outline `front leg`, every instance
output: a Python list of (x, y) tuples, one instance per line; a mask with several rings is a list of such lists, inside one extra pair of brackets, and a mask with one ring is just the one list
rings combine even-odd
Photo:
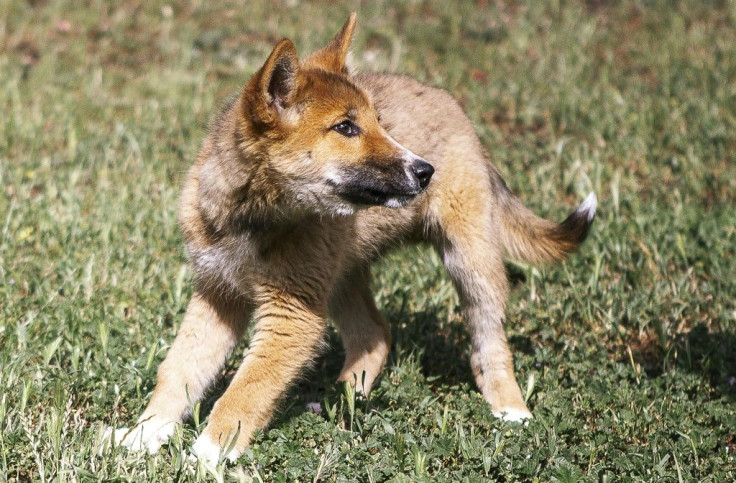
[(262, 291), (261, 302), (255, 313), (257, 321), (256, 330), (242, 363), (228, 388), (214, 406), (207, 426), (192, 448), (199, 458), (212, 463), (217, 462), (222, 455), (233, 461), (250, 442), (255, 431), (267, 425), (278, 401), (290, 385), (313, 359), (323, 338), (325, 327), (326, 303), (300, 294), (299, 290), (288, 291), (271, 288)]
[(358, 391), (368, 394), (374, 382), (385, 365), (389, 352), (391, 338), (388, 325), (376, 307), (370, 288), (370, 268), (366, 266), (354, 270), (335, 285), (330, 301), (330, 314), (339, 330), (345, 351), (345, 361), (338, 380), (355, 384)]
[(198, 291), (192, 297), (177, 335), (158, 371), (158, 380), (150, 402), (136, 424), (131, 428), (107, 429), (106, 438), (114, 439), (115, 443), (135, 450), (146, 450), (151, 453), (157, 452), (173, 433), (175, 426), (189, 414), (191, 407), (199, 401), (224, 364), (226, 357), (237, 342), (247, 326), (251, 312), (249, 304), (236, 297), (216, 296), (206, 292)]

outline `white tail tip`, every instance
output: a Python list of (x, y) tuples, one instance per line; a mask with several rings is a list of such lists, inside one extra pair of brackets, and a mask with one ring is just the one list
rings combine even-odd
[(597, 198), (594, 192), (591, 192), (580, 205), (577, 209), (576, 212), (581, 215), (585, 215), (588, 222), (592, 222), (596, 212), (598, 203), (597, 202)]

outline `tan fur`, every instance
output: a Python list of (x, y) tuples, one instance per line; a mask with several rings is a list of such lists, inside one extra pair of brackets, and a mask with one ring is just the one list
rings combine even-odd
[[(563, 259), (584, 239), (596, 208), (591, 200), (560, 225), (535, 217), (513, 196), (488, 160), (469, 120), (448, 93), (396, 75), (349, 74), (345, 60), (356, 21), (353, 14), (329, 46), (301, 61), (291, 41), (283, 40), (233, 103), (216, 119), (184, 186), (179, 220), (196, 276), (196, 290), (178, 334), (158, 374), (158, 384), (140, 423), (152, 420), (163, 423), (181, 421), (218, 374), (227, 355), (253, 318), (257, 327), (240, 369), (209, 415), (209, 423), (194, 448), (199, 454), (232, 444), (234, 458), (268, 422), (281, 395), (311, 361), (322, 342), (328, 315), (339, 328), (347, 357), (339, 379), (357, 383), (367, 393), (385, 364), (390, 344), (389, 331), (371, 296), (369, 263), (403, 241), (427, 241), (437, 249), (460, 295), (473, 340), (471, 367), (479, 387), (497, 416), (531, 417), (514, 376), (512, 359), (503, 330), (507, 283), (503, 261), (506, 255), (535, 263)], [(340, 135), (335, 127), (347, 117), (361, 129), (358, 136)], [(425, 165), (419, 155), (435, 169), (425, 190), (417, 170)], [(376, 206), (366, 206), (350, 197), (376, 197)]]

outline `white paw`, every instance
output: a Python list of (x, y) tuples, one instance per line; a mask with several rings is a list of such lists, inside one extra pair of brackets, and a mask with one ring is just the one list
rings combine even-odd
[(150, 454), (156, 454), (160, 448), (173, 434), (176, 424), (175, 422), (159, 420), (151, 418), (142, 421), (132, 428), (107, 428), (103, 435), (103, 449), (109, 446), (110, 442), (114, 442), (114, 446), (122, 446), (133, 451), (146, 451)]
[(213, 467), (215, 466), (225, 459), (233, 462), (240, 456), (240, 452), (233, 448), (226, 454), (224, 449), (216, 443), (206, 434), (201, 434), (192, 446), (192, 452), (200, 462), (208, 466)]
[(528, 410), (515, 408), (503, 408), (497, 411), (493, 411), (494, 416), (504, 421), (511, 422), (525, 422), (533, 417), (531, 413)]

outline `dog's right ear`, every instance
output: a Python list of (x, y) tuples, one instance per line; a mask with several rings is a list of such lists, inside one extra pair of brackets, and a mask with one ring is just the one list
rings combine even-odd
[(271, 124), (292, 101), (298, 85), (300, 62), (294, 44), (288, 39), (283, 39), (275, 47), (265, 63), (250, 81), (246, 90), (247, 99), (253, 114), (257, 116), (262, 123)]
[(310, 55), (305, 61), (306, 67), (317, 67), (329, 71), (349, 75), (348, 60), (348, 56), (352, 39), (353, 38), (356, 24), (357, 14), (353, 11), (341, 29), (327, 46), (320, 50)]

